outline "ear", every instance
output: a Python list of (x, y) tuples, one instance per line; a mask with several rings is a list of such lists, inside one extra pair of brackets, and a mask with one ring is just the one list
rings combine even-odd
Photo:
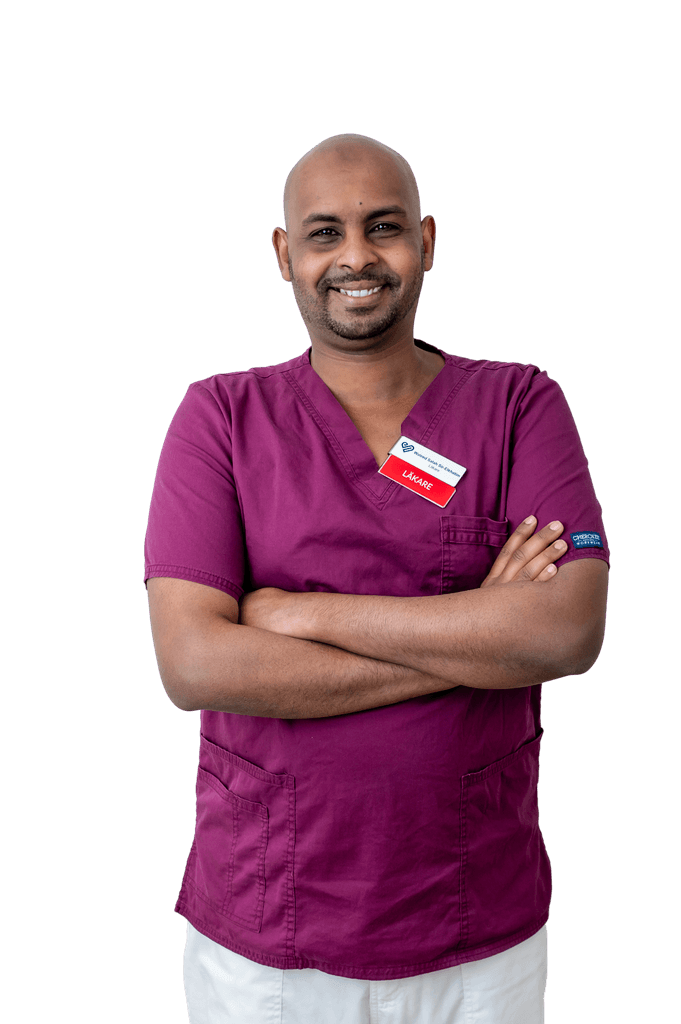
[(272, 240), (277, 256), (280, 271), (284, 280), (291, 282), (289, 267), (289, 254), (287, 234), (284, 229), (278, 227), (274, 229)]
[(432, 216), (426, 216), (421, 223), (422, 234), (425, 258), (425, 264), (424, 268), (427, 272), (432, 268), (434, 259), (434, 252), (436, 232), (435, 222)]

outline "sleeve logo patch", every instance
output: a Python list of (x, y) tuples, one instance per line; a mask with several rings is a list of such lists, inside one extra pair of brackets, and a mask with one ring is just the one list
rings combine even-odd
[(575, 548), (603, 548), (601, 536), (598, 532), (592, 531), (584, 531), (569, 534)]

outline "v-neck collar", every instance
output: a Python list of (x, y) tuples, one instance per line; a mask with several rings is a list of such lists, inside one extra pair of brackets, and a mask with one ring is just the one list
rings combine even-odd
[[(380, 475), (374, 456), (357, 427), (331, 390), (313, 368), (310, 361), (311, 349), (308, 349), (284, 375), (296, 392), (306, 409), (327, 438), (348, 475), (372, 502), (382, 508), (390, 499), (399, 485)], [(450, 355), (420, 341), (414, 342), (423, 349), (436, 352), (444, 358), (444, 364), (416, 402), (402, 424), (400, 433), (425, 445), (470, 374), (459, 366)]]

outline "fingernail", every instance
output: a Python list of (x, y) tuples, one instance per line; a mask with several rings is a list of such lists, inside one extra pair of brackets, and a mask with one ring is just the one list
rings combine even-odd
[(550, 524), (550, 529), (554, 530), (554, 531), (562, 528), (562, 524), (558, 521), (555, 521)]
[(534, 516), (530, 516), (524, 520), (524, 523), (529, 525), (530, 524), (536, 521)]
[(550, 575), (558, 571), (557, 570), (556, 567), (552, 564), (547, 567), (547, 571)]
[(559, 540), (553, 544), (554, 548), (558, 549), (562, 549), (563, 547), (567, 547), (566, 542), (562, 540)]

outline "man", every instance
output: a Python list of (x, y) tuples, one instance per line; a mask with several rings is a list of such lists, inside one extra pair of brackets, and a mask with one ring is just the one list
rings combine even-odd
[(308, 352), (281, 365), (212, 377), (191, 386), (170, 427), (160, 460), (147, 533), (146, 570), (154, 638), (163, 685), (178, 708), (202, 711), (196, 833), (176, 910), (189, 920), (184, 974), (191, 1021), (197, 1024), (230, 1021), (344, 1022), (533, 1022), (542, 1020), (550, 872), (537, 820), (540, 683), (587, 670), (598, 656), (604, 629), (608, 550), (585, 456), (559, 387), (534, 366), (461, 359), (413, 338), (413, 324), (424, 273), (433, 266), (434, 218), (421, 218), (416, 183), (407, 162), (390, 148), (362, 136), (338, 136), (322, 143), (297, 162), (285, 185), (285, 222), (272, 236), (282, 276), (291, 283), (311, 340)]

